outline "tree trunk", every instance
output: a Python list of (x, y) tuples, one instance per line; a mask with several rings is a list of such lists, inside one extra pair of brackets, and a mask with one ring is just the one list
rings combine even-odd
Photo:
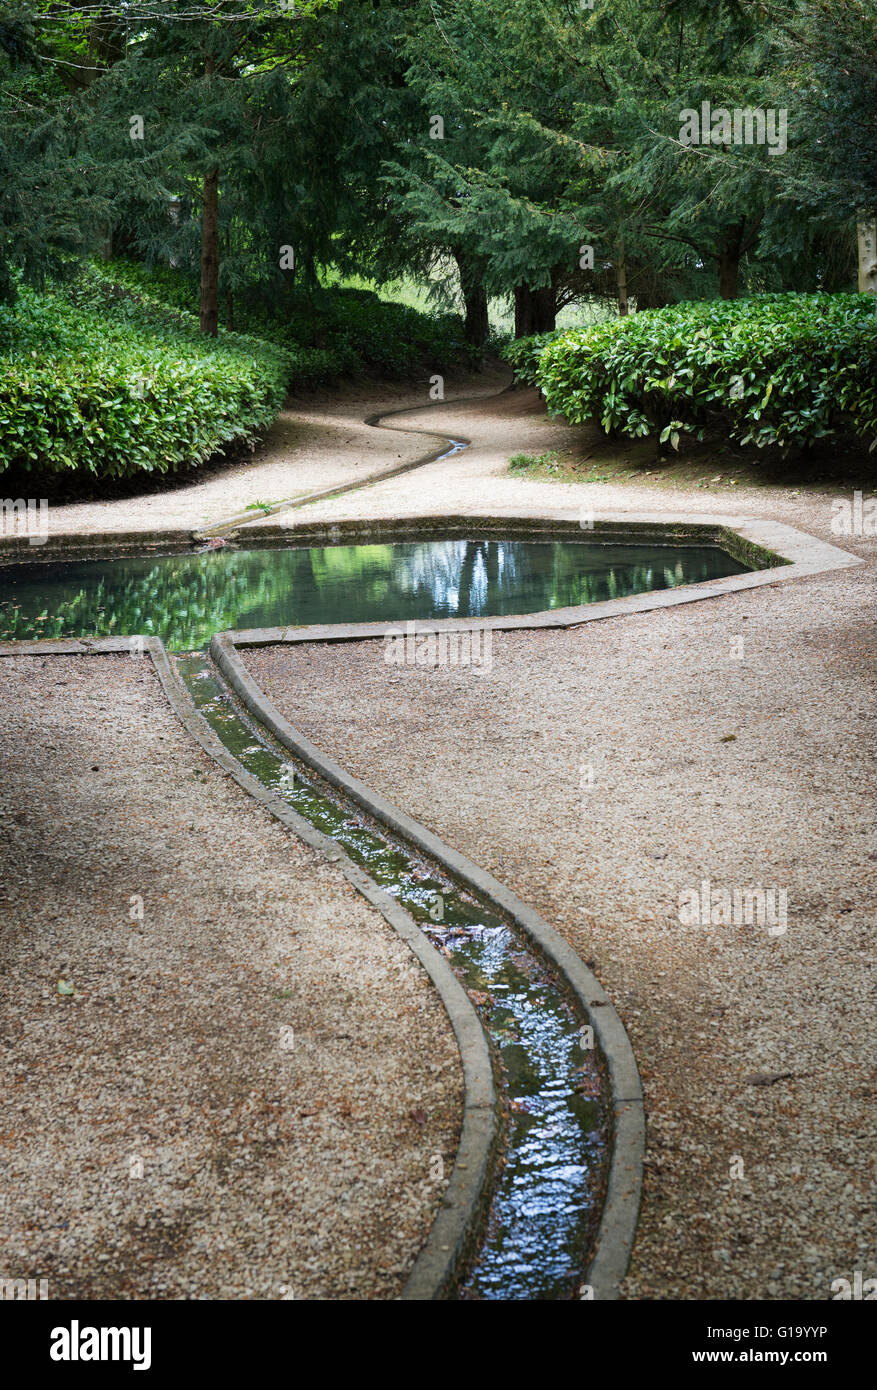
[(467, 342), (477, 347), (483, 347), (489, 334), (488, 295), (482, 283), (471, 285), (468, 290), (464, 289), (465, 317), (464, 336)]
[(556, 327), (556, 292), (552, 286), (546, 286), (534, 291), (524, 284), (514, 289), (515, 308), (515, 338), (521, 338), (554, 331)]
[(616, 262), (616, 279), (618, 302), (618, 312), (620, 317), (628, 316), (629, 312), (627, 281), (627, 265), (624, 241), (622, 237), (618, 244)]
[(483, 283), (483, 269), (480, 262), (460, 251), (453, 252), (458, 268), (461, 290), (465, 307), (465, 322), (464, 335), (467, 342), (479, 347), (483, 346), (489, 334), (488, 305), (487, 293)]
[(216, 337), (218, 332), (219, 233), (218, 222), (218, 198), (219, 176), (218, 167), (205, 174), (203, 186), (200, 324), (201, 332)]
[(857, 230), (858, 234), (858, 290), (862, 293), (877, 294), (877, 221), (872, 217), (866, 217), (859, 221)]
[(742, 221), (729, 229), (725, 242), (719, 253), (719, 285), (721, 298), (729, 300), (739, 297), (739, 270), (743, 250), (744, 222)]
[(467, 541), (457, 587), (458, 591), (457, 616), (462, 618), (474, 616), (471, 611), (472, 605), (472, 587), (475, 570), (475, 562), (481, 547), (481, 542)]
[(739, 257), (733, 249), (725, 249), (720, 253), (719, 262), (720, 295), (722, 299), (730, 300), (738, 298), (739, 293)]
[(114, 226), (109, 232), (109, 259), (116, 259), (124, 258), (130, 254), (136, 254), (136, 240), (127, 226)]

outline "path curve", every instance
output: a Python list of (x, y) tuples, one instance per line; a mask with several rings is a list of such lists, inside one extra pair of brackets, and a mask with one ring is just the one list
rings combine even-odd
[(451, 406), (471, 404), (498, 398), (515, 388), (514, 376), (499, 392), (457, 398), (421, 405), (402, 407), (364, 417), (363, 423), (371, 427), (432, 436), (444, 441), (443, 446), (424, 455), (387, 469), (379, 470), (364, 478), (280, 501), (274, 504), (266, 504), (259, 518), (248, 512), (239, 513), (193, 532), (195, 542), (205, 542), (225, 536), (263, 518), (332, 498), (373, 485), (452, 456), (470, 446), (472, 441), (468, 437), (458, 438), (436, 431), (414, 429), (381, 423), (390, 417), (419, 412), (439, 406)]

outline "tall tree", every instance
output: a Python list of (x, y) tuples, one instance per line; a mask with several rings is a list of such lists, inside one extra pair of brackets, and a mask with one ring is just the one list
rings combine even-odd
[(862, 292), (877, 293), (877, 0), (845, 0), (841, 6), (829, 0), (806, 0), (786, 29), (783, 48), (789, 93), (800, 114), (802, 136), (793, 160), (783, 171), (783, 189), (790, 213), (836, 226), (840, 214), (855, 231), (858, 257), (858, 287)]

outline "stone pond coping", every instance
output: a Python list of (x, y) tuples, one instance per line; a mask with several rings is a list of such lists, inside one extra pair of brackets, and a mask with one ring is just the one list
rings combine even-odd
[[(466, 619), (418, 620), (411, 628), (420, 634), (442, 631), (485, 630), (505, 631), (571, 627), (635, 613), (646, 612), (864, 564), (864, 559), (783, 523), (769, 519), (682, 513), (606, 512), (593, 519), (593, 529), (583, 529), (577, 512), (540, 510), (539, 514), (474, 516), (438, 515), (413, 516), (398, 520), (349, 520), (303, 523), (260, 537), (270, 545), (313, 544), (420, 538), (438, 533), (476, 539), (508, 535), (546, 539), (579, 539), (598, 544), (658, 542), (681, 548), (687, 545), (717, 545), (742, 562), (761, 566), (741, 574), (599, 602), (520, 615)], [(295, 626), (240, 630), (230, 634), (237, 647), (318, 641), (359, 640), (399, 634), (402, 625), (393, 622)]]

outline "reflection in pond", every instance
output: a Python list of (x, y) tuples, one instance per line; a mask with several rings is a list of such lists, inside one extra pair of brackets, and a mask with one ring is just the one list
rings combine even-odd
[(173, 650), (203, 647), (217, 631), (234, 628), (511, 615), (584, 604), (741, 573), (747, 568), (716, 547), (598, 544), (587, 540), (445, 539), (378, 544), (321, 546), (252, 550), (219, 549), (193, 554), (17, 565), (0, 568), (0, 640), (156, 634)]

